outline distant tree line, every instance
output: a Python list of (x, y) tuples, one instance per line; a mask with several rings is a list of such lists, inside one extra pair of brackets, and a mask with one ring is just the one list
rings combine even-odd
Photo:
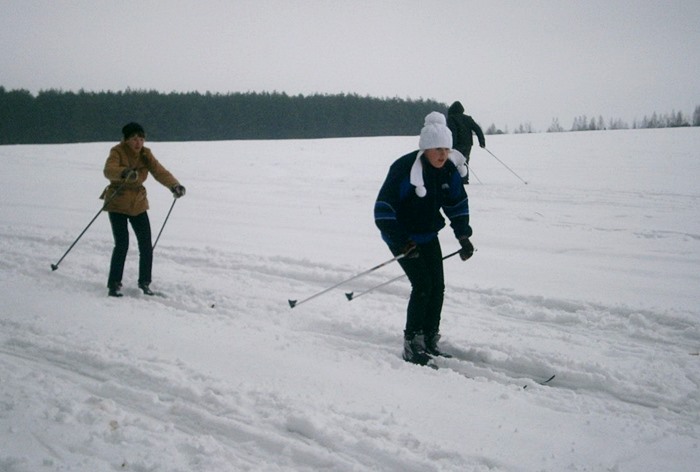
[(41, 91), (35, 96), (25, 90), (7, 90), (0, 85), (0, 144), (59, 143), (110, 141), (119, 140), (121, 127), (129, 121), (140, 122), (146, 129), (149, 140), (164, 141), (313, 138), (403, 135), (418, 135), (425, 115), (434, 110), (446, 110), (447, 105), (430, 100), (407, 100), (396, 98), (383, 99), (342, 94), (334, 95), (290, 96), (284, 93), (232, 93), (228, 94), (174, 93), (163, 94), (155, 91), (93, 92), (80, 91), (76, 93), (55, 90)]
[[(434, 110), (447, 112), (447, 105), (431, 100), (362, 97), (355, 94), (292, 96), (282, 93), (237, 93), (219, 94), (191, 92), (185, 93), (130, 90), (115, 92), (66, 92), (58, 90), (41, 91), (35, 96), (26, 90), (7, 90), (0, 85), (0, 144), (38, 144), (113, 141), (120, 139), (121, 126), (130, 121), (140, 122), (146, 128), (149, 140), (170, 141), (261, 139), (306, 139), (313, 138), (418, 135), (426, 114)], [(661, 115), (656, 113), (632, 123), (631, 128), (648, 128), (700, 126), (700, 106), (696, 106), (692, 119), (679, 112)], [(584, 115), (574, 118), (570, 131), (629, 129), (630, 125), (620, 119), (589, 118)], [(530, 122), (518, 126), (512, 133), (535, 133)], [(555, 117), (546, 132), (566, 132)], [(484, 130), (486, 134), (508, 134), (508, 129), (502, 130), (493, 124)]]
[[(696, 126), (700, 126), (700, 105), (695, 108), (692, 118), (688, 117), (681, 112), (672, 111), (670, 114), (658, 114), (655, 112), (650, 116), (644, 116), (640, 121), (634, 120), (631, 126), (626, 122), (621, 119), (610, 119), (606, 122), (602, 116), (588, 118), (585, 114), (574, 118), (571, 128), (567, 130), (561, 125), (558, 118), (554, 118), (546, 132), (584, 131), (597, 130), (633, 129), (656, 128), (666, 128)], [(512, 132), (516, 134), (523, 133), (535, 133), (531, 123), (522, 123)], [(493, 124), (485, 130), (485, 134), (508, 134), (507, 127), (504, 132)]]
[[(692, 119), (688, 118), (680, 111), (673, 111), (669, 114), (658, 114), (655, 112), (650, 116), (644, 116), (640, 121), (634, 120), (631, 126), (621, 119), (611, 119), (606, 122), (602, 116), (594, 117), (589, 118), (585, 115), (574, 118), (571, 131), (605, 130), (625, 129), (664, 128), (684, 127), (693, 126), (700, 126), (700, 106), (696, 106)], [(565, 130), (560, 125), (558, 119), (554, 118), (547, 132), (561, 132)]]

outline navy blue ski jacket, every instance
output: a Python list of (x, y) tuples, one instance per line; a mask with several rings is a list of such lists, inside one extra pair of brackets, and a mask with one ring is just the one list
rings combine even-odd
[(418, 197), (415, 191), (416, 187), (410, 183), (410, 172), (419, 151), (415, 151), (401, 157), (392, 164), (375, 202), (374, 211), (375, 224), (381, 232), (382, 237), (392, 250), (398, 251), (411, 240), (418, 244), (423, 244), (435, 238), (440, 230), (446, 225), (440, 210), (448, 217), (456, 237), (470, 237), (473, 233), (469, 223), (469, 212), (468, 197), (464, 188), (460, 174), (454, 164), (448, 160), (441, 169), (436, 169), (430, 164), (425, 156), (421, 156), (424, 184), (427, 191), (425, 197)]

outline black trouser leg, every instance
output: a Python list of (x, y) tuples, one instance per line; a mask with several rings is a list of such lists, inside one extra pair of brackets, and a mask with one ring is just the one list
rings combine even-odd
[(439, 330), (444, 294), (444, 278), (442, 253), (438, 237), (428, 243), (419, 245), (419, 258), (403, 258), (398, 261), (411, 282), (412, 289), (407, 309), (406, 332), (408, 336), (421, 331), (428, 333), (435, 333)]
[(134, 230), (137, 239), (139, 250), (139, 275), (138, 284), (150, 284), (152, 280), (152, 273), (153, 253), (151, 237), (151, 230), (149, 218), (146, 211), (136, 216), (130, 218), (131, 225)]
[(463, 183), (468, 184), (469, 182), (469, 170), (470, 154), (472, 147), (473, 146), (466, 146), (459, 152), (463, 152), (462, 153), (466, 159), (467, 169), (467, 174), (462, 178), (463, 182)]
[(109, 218), (111, 225), (114, 241), (114, 246), (111, 258), (110, 268), (108, 280), (108, 287), (115, 288), (121, 283), (123, 275), (125, 261), (129, 246), (129, 238), (127, 222), (129, 217), (124, 214), (109, 212)]

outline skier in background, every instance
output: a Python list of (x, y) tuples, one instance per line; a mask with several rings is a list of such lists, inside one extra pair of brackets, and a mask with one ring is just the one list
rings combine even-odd
[(108, 296), (121, 297), (122, 279), (129, 243), (128, 222), (132, 227), (137, 239), (139, 250), (139, 270), (138, 287), (147, 295), (154, 295), (150, 288), (153, 254), (150, 223), (147, 211), (149, 207), (146, 190), (143, 184), (150, 172), (157, 181), (171, 190), (176, 199), (185, 195), (186, 191), (176, 178), (157, 161), (149, 148), (144, 147), (145, 131), (141, 125), (131, 122), (122, 128), (123, 140), (111, 149), (105, 164), (103, 174), (111, 182), (99, 198), (109, 200), (104, 210), (108, 212), (114, 239), (114, 248), (112, 253), (108, 283)]
[[(464, 108), (459, 101), (455, 101), (448, 109), (448, 114), (447, 125), (452, 133), (453, 141), (453, 148), (461, 153), (465, 158), (468, 166), (470, 158), (470, 154), (473, 143), (473, 133), (476, 133), (481, 148), (485, 148), (485, 137), (481, 128), (474, 120), (471, 116), (464, 114)], [(469, 184), (469, 173), (462, 179), (464, 184)]]
[(452, 136), (442, 113), (433, 112), (426, 116), (419, 140), (419, 149), (403, 156), (392, 164), (375, 202), (374, 211), (375, 222), (393, 255), (406, 255), (398, 261), (411, 283), (412, 290), (408, 304), (404, 336), (403, 360), (422, 365), (427, 364), (432, 356), (444, 355), (438, 346), (441, 315), (445, 287), (442, 254), (438, 233), (446, 224), (440, 210), (449, 218), (455, 235), (461, 245), (460, 256), (463, 261), (472, 257), (474, 249), (469, 239), (472, 233), (469, 221), (468, 197), (461, 181), (462, 172), (466, 172), (463, 158), (452, 151)]

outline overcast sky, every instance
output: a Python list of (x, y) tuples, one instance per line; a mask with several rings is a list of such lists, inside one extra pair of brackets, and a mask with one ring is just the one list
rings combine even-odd
[(556, 117), (567, 130), (578, 115), (620, 118), (629, 123), (655, 111), (662, 114), (675, 110), (690, 115), (700, 102), (700, 0), (542, 0), (476, 0), (201, 0), (197, 1), (65, 0), (0, 0), (0, 85), (9, 90), (120, 91), (128, 88), (163, 91), (236, 92), (278, 91), (294, 95), (349, 93), (379, 97), (426, 98), (448, 103), (458, 99), (484, 128), (492, 124), (512, 130), (522, 123), (531, 123), (536, 130), (545, 130)]

